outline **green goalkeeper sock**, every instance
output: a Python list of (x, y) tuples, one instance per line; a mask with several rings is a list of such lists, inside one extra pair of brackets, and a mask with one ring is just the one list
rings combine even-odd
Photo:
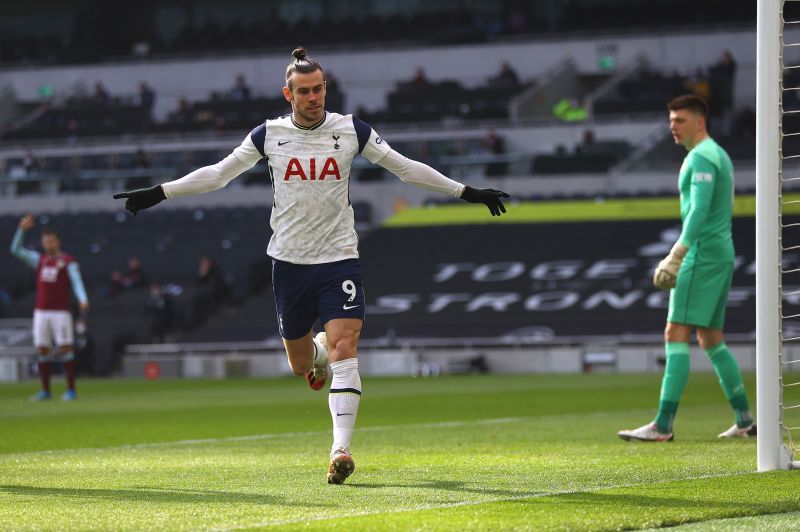
[(745, 427), (751, 425), (753, 420), (746, 394), (739, 367), (735, 359), (726, 344), (723, 342), (705, 351), (711, 361), (725, 395), (736, 413), (736, 422), (739, 427)]
[(672, 426), (678, 407), (681, 396), (688, 380), (690, 364), (690, 355), (689, 344), (684, 342), (667, 342), (665, 346), (666, 354), (666, 366), (661, 389), (658, 414), (655, 420), (659, 432), (666, 434), (672, 432)]

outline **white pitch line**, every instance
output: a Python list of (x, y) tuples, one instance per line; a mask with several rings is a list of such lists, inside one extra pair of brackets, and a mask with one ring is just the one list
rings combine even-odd
[(211, 529), (217, 531), (222, 531), (246, 529), (273, 526), (289, 525), (310, 522), (330, 521), (344, 518), (392, 514), (420, 511), (446, 509), (502, 502), (508, 502), (556, 496), (586, 493), (593, 493), (607, 490), (622, 489), (684, 481), (708, 479), (740, 476), (755, 473), (751, 471), (746, 472), (709, 474), (655, 481), (610, 485), (587, 489), (577, 489), (538, 493), (476, 501), (462, 501), (437, 505), (421, 505), (405, 508), (375, 511), (364, 511), (330, 516), (310, 517), (262, 522), (258, 523)]
[[(276, 433), (229, 437), (181, 440), (165, 442), (155, 442), (135, 444), (129, 444), (107, 447), (58, 449), (0, 454), (0, 461), (8, 457), (12, 457), (89, 452), (124, 450), (165, 447), (212, 444), (228, 442), (253, 441), (283, 438), (301, 437), (331, 434), (329, 430), (311, 431)], [(358, 432), (376, 432), (397, 429), (444, 428), (459, 427), (473, 425), (487, 425), (519, 422), (527, 419), (522, 417), (507, 417), (460, 421), (437, 422), (363, 427), (357, 428)]]

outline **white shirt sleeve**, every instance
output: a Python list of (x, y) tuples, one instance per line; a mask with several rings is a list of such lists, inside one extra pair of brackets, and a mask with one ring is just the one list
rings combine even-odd
[(360, 154), (374, 164), (377, 164), (379, 160), (392, 150), (388, 143), (379, 136), (375, 131), (376, 130), (370, 128), (370, 135)]
[(216, 190), (225, 186), (235, 178), (254, 166), (262, 157), (248, 135), (236, 149), (224, 159), (215, 165), (207, 166), (196, 170), (179, 179), (162, 184), (162, 188), (166, 197), (171, 199), (176, 197), (200, 194)]
[[(464, 190), (464, 185), (445, 176), (431, 167), (423, 163), (409, 159), (387, 146), (388, 150), (381, 158), (371, 161), (395, 174), (403, 181), (425, 189), (449, 195), (456, 198), (460, 198)], [(362, 154), (367, 152), (366, 146)]]

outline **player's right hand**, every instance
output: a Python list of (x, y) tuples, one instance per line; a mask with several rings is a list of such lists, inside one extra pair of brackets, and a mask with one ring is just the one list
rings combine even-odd
[(668, 256), (659, 263), (654, 273), (653, 283), (656, 288), (667, 290), (674, 288), (676, 285), (678, 275), (684, 258), (689, 248), (677, 242), (673, 247)]
[(34, 217), (30, 214), (25, 214), (20, 220), (18, 226), (22, 231), (26, 231), (32, 228), (35, 224)]
[(119, 193), (113, 195), (113, 199), (119, 199), (126, 198), (125, 208), (135, 216), (139, 210), (146, 209), (155, 205), (166, 199), (163, 189), (160, 184), (156, 186)]
[(500, 198), (510, 198), (508, 193), (493, 189), (476, 189), (466, 185), (460, 198), (471, 203), (481, 203), (486, 204), (493, 216), (499, 216), (507, 211), (506, 210)]

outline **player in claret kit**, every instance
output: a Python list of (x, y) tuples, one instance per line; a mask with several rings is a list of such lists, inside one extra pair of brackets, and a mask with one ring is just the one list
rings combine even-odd
[(74, 336), (72, 315), (69, 310), (69, 291), (70, 285), (79, 305), (83, 317), (89, 311), (89, 304), (78, 264), (72, 256), (62, 252), (60, 238), (53, 229), (44, 228), (41, 237), (42, 253), (23, 247), (24, 234), (35, 225), (32, 215), (25, 215), (20, 221), (11, 245), (11, 253), (36, 271), (37, 281), (36, 304), (33, 317), (33, 329), (34, 343), (39, 353), (38, 367), (42, 389), (31, 399), (35, 401), (47, 400), (51, 399), (50, 378), (53, 346), (56, 346), (62, 360), (67, 381), (67, 390), (62, 396), (63, 401), (71, 401), (77, 398), (75, 386), (76, 372), (76, 364), (74, 356)]
[[(267, 252), (273, 261), (273, 283), (279, 327), (291, 368), (296, 375), (305, 375), (312, 389), (320, 390), (326, 382), (328, 361), (333, 374), (329, 395), (329, 405), (333, 423), (333, 443), (327, 477), (329, 483), (340, 484), (355, 470), (350, 445), (362, 391), (357, 358), (357, 346), (365, 315), (365, 303), (353, 209), (349, 200), (350, 172), (354, 157), (358, 154), (390, 171), (406, 182), (473, 203), (483, 203), (497, 216), (506, 211), (500, 198), (508, 198), (506, 193), (491, 189), (475, 189), (452, 180), (427, 165), (409, 159), (397, 152), (367, 124), (351, 115), (343, 115), (325, 110), (326, 82), (323, 67), (299, 47), (286, 70), (283, 94), (293, 110), (290, 114), (269, 120), (255, 128), (231, 154), (215, 165), (199, 169), (180, 179), (150, 188), (116, 194), (114, 198), (128, 198), (124, 207), (135, 214), (168, 198), (208, 192), (222, 187), (263, 158), (267, 158), (274, 194), (271, 218), (273, 232)], [(318, 317), (325, 328), (315, 336), (311, 328)]]
[(731, 231), (733, 195), (733, 165), (727, 153), (709, 135), (706, 128), (708, 109), (705, 102), (697, 96), (685, 95), (668, 102), (670, 128), (675, 142), (688, 150), (679, 174), (680, 207), (682, 220), (682, 233), (669, 254), (656, 268), (653, 281), (658, 289), (671, 289), (665, 339), (666, 365), (662, 383), (658, 412), (654, 421), (636, 429), (619, 431), (618, 436), (625, 440), (661, 442), (673, 440), (673, 423), (681, 396), (688, 379), (690, 355), (689, 342), (694, 328), (701, 347), (709, 358), (718, 377), (721, 386), (735, 413), (736, 421), (729, 429), (719, 434), (719, 438), (739, 438), (757, 435), (738, 364), (724, 341), (723, 328), (728, 294), (732, 279), (735, 257)]

